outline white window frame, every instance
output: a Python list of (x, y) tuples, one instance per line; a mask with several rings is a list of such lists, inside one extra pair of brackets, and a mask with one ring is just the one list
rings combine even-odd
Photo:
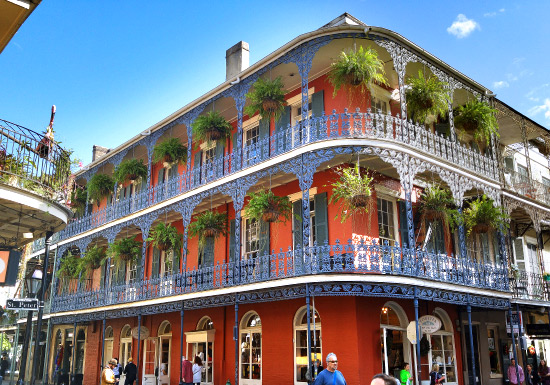
[[(298, 321), (301, 321), (301, 318), (306, 314), (307, 310), (307, 306), (302, 306), (295, 314), (293, 321), (293, 337), (294, 371), (294, 377), (293, 377), (295, 385), (307, 385), (308, 383), (297, 380), (297, 361), (296, 350), (297, 352), (296, 343), (297, 345), (296, 336), (298, 331), (307, 331), (307, 324), (303, 325), (297, 325)], [(317, 341), (317, 345), (320, 351), (318, 358), (323, 362), (322, 330), (322, 323), (320, 315), (316, 308), (312, 305), (310, 309), (314, 315), (316, 312), (320, 321), (314, 324), (313, 319), (310, 318), (310, 329), (314, 334), (318, 329), (319, 333), (319, 340)], [(313, 365), (313, 357), (311, 361)], [(313, 350), (313, 345), (310, 349)], [(314, 353), (312, 350), (312, 356)]]
[[(241, 353), (239, 356), (239, 373), (240, 383), (244, 385), (258, 385), (262, 384), (263, 372), (262, 368), (263, 366), (261, 360), (263, 353), (263, 345), (262, 326), (260, 322), (260, 326), (249, 327), (246, 325), (251, 317), (258, 316), (261, 322), (261, 317), (259, 317), (258, 313), (254, 311), (248, 311), (243, 317), (240, 324), (239, 338), (239, 342), (241, 347)], [(260, 361), (259, 365), (260, 371), (260, 379), (242, 378), (242, 367), (244, 364), (253, 365), (249, 362), (245, 363), (242, 362), (242, 350), (246, 349), (250, 350), (250, 356), (252, 357), (251, 350), (252, 352), (252, 347), (245, 348), (242, 344), (242, 337), (247, 334), (251, 335), (254, 333), (260, 333)]]
[[(385, 200), (392, 203), (393, 227), (393, 240), (387, 237), (383, 237), (379, 235), (380, 244), (382, 244), (383, 240), (388, 240), (389, 245), (394, 245), (399, 238), (399, 228), (397, 218), (398, 214), (397, 209), (397, 199), (391, 195), (377, 192), (376, 198), (379, 199)], [(378, 201), (377, 203), (377, 223), (378, 221)]]
[(403, 333), (403, 361), (411, 363), (411, 350), (415, 351), (409, 347), (411, 346), (406, 337), (407, 333), (407, 327), (409, 322), (406, 313), (402, 307), (395, 302), (392, 301), (386, 302), (380, 310), (380, 314), (383, 308), (390, 308), (394, 310), (399, 320), (400, 326), (391, 325), (382, 323), (381, 318), (379, 322), (381, 333), (381, 338), (383, 338), (384, 347), (381, 353), (385, 356), (382, 361), (383, 365), (382, 370), (383, 373), (393, 376), (393, 373), (389, 373), (388, 356), (386, 341), (387, 330), (395, 330)]
[[(436, 308), (434, 312), (442, 322), (441, 329), (434, 333), (429, 335), (428, 339), (430, 343), (430, 346), (433, 346), (432, 342), (432, 338), (440, 338), (443, 342), (443, 337), (450, 337), (452, 345), (452, 351), (454, 367), (454, 371), (457, 381), (451, 382), (445, 380), (445, 384), (452, 385), (458, 385), (458, 373), (456, 351), (456, 347), (454, 335), (454, 330), (452, 322), (447, 312), (440, 308)], [(429, 365), (428, 372), (431, 372), (431, 367), (434, 363), (432, 354), (434, 350), (430, 350), (429, 355)], [(443, 364), (443, 367), (440, 362), (440, 370), (442, 367), (446, 375), (446, 368), (450, 366), (446, 363)], [(442, 342), (442, 349), (444, 355), (445, 350)]]
[[(504, 374), (504, 364), (502, 358), (499, 353), (500, 349), (500, 345), (499, 326), (498, 324), (492, 324), (488, 323), (487, 326), (487, 338), (489, 338), (489, 334), (488, 331), (492, 329), (495, 337), (495, 342), (494, 340), (495, 345), (495, 349), (501, 368), (501, 372), (503, 372), (499, 374), (490, 372), (490, 377), (491, 379), (496, 378), (503, 378)], [(489, 365), (489, 370), (490, 368), (490, 363)]]

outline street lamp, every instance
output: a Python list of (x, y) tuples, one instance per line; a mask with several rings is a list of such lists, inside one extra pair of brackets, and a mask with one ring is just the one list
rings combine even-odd
[[(32, 311), (30, 308), (28, 311), (25, 337), (22, 352), (18, 383), (20, 385), (24, 383), (26, 369), (28, 350), (31, 335), (32, 325)], [(25, 282), (27, 293), (30, 298), (34, 298), (38, 292), (43, 277), (42, 270), (36, 268), (32, 274), (27, 275)]]

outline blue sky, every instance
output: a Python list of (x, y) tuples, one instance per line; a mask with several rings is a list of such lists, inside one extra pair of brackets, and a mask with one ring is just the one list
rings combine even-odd
[(91, 162), (92, 144), (114, 148), (224, 81), (225, 77), (225, 50), (242, 39), (250, 44), (250, 63), (254, 63), (300, 34), (316, 29), (344, 12), (350, 13), (366, 23), (395, 31), (495, 92), (498, 98), (546, 127), (550, 127), (550, 73), (549, 69), (550, 2), (546, 1), (395, 1), (389, 2), (375, 1), (216, 1), (74, 0), (44, 0), (26, 21), (0, 56), (0, 117), (38, 131), (44, 130), (48, 123), (51, 105), (56, 103), (57, 111), (55, 122), (56, 138), (86, 163)]

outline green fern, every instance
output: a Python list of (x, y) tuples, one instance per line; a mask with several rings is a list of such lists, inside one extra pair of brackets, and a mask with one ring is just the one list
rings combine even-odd
[(448, 107), (449, 95), (448, 91), (445, 87), (447, 83), (441, 82), (436, 76), (424, 77), (423, 71), (419, 71), (417, 77), (409, 77), (407, 81), (408, 88), (405, 93), (408, 114), (411, 119), (424, 124), (429, 116), (444, 117), (448, 114)]
[(247, 217), (259, 220), (268, 212), (276, 212), (279, 218), (274, 222), (281, 222), (283, 218), (285, 221), (290, 219), (292, 214), (292, 204), (287, 196), (280, 197), (275, 195), (270, 189), (266, 191), (261, 191), (257, 193), (250, 193), (251, 198), (245, 209), (245, 214)]
[(339, 179), (335, 181), (330, 185), (333, 189), (332, 194), (329, 199), (329, 203), (339, 203), (341, 208), (340, 213), (336, 215), (336, 220), (340, 215), (340, 222), (345, 222), (352, 214), (360, 212), (368, 213), (371, 205), (372, 185), (373, 178), (368, 175), (368, 170), (362, 172), (357, 164), (355, 167), (341, 167), (336, 169), (336, 173), (339, 175)]
[(114, 186), (114, 180), (110, 176), (103, 174), (95, 174), (90, 180), (87, 186), (89, 199), (90, 199), (96, 202), (97, 206), (99, 206), (102, 199), (108, 196), (113, 192)]
[(153, 162), (156, 163), (165, 161), (170, 163), (175, 162), (182, 164), (187, 163), (187, 149), (181, 142), (178, 138), (170, 138), (159, 143), (154, 146), (153, 155)]
[(454, 122), (457, 127), (465, 131), (473, 132), (474, 140), (479, 143), (490, 144), (491, 135), (499, 136), (499, 128), (496, 116), (497, 110), (493, 108), (486, 103), (477, 100), (473, 100), (468, 102), (464, 105), (457, 108), (454, 119)]
[(145, 179), (147, 178), (148, 168), (141, 159), (129, 159), (120, 163), (116, 168), (114, 172), (114, 177), (118, 184), (122, 184), (128, 180)]
[(169, 224), (165, 224), (161, 222), (154, 226), (151, 231), (150, 237), (145, 240), (152, 243), (152, 245), (162, 250), (171, 249), (179, 252), (182, 246), (183, 235), (178, 232), (177, 228)]
[[(247, 115), (252, 116), (258, 111), (262, 118), (269, 118), (273, 116), (276, 122), (278, 120), (284, 111), (285, 103), (285, 93), (283, 89), (284, 85), (280, 76), (273, 80), (259, 78), (255, 83), (252, 91), (247, 94), (247, 97), (251, 104), (248, 106), (244, 110)], [(273, 102), (273, 109), (266, 109), (265, 103), (269, 101)]]
[(196, 141), (205, 141), (209, 144), (213, 141), (219, 141), (225, 145), (227, 138), (231, 135), (232, 127), (230, 123), (217, 111), (212, 111), (204, 115), (197, 117), (192, 125), (192, 130), (193, 136)]

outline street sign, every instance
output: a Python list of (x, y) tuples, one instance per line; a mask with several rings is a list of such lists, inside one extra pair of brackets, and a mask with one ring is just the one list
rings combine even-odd
[(11, 310), (36, 310), (36, 312), (39, 308), (39, 303), (38, 299), (34, 298), (35, 299), (24, 298), (20, 298), (18, 299), (8, 299), (6, 303), (6, 309)]
[[(408, 326), (407, 329), (407, 337), (411, 344), (416, 344), (416, 323), (415, 321), (411, 321)], [(420, 334), (422, 334), (422, 331), (420, 326), (419, 325), (420, 330)]]

